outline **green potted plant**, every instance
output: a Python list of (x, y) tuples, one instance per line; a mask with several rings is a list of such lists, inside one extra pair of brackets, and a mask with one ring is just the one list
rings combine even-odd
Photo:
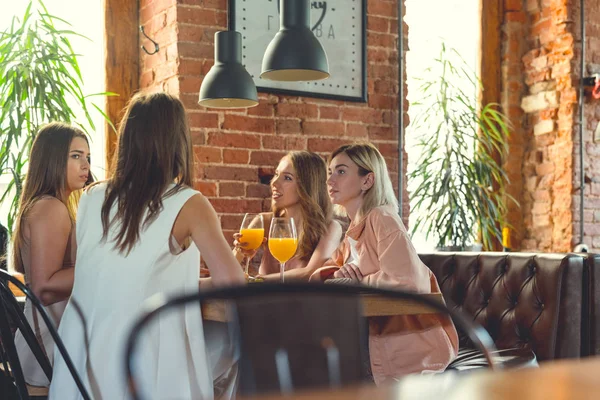
[(479, 243), (486, 249), (493, 249), (496, 241), (502, 241), (502, 228), (507, 226), (506, 215), (508, 201), (515, 201), (504, 189), (509, 180), (501, 165), (508, 151), (509, 122), (496, 104), (477, 105), (476, 94), (481, 85), (475, 73), (471, 71), (458, 53), (443, 46), (440, 54), (431, 67), (427, 69), (420, 85), (420, 100), (412, 105), (419, 105), (422, 112), (413, 119), (409, 128), (409, 134), (414, 134), (420, 153), (418, 160), (409, 167), (409, 190), (411, 194), (411, 205), (417, 217), (411, 232), (422, 229), (427, 238), (432, 237), (437, 241), (437, 248), (441, 250), (470, 250)]
[[(10, 181), (6, 188), (0, 195), (0, 203), (9, 202), (8, 229), (12, 229), (28, 156), (35, 133), (40, 125), (54, 120), (75, 123), (87, 133), (88, 127), (95, 128), (88, 110), (93, 107), (107, 118), (98, 106), (89, 103), (89, 96), (84, 95), (82, 88), (83, 80), (76, 55), (71, 46), (69, 38), (80, 35), (68, 29), (69, 23), (50, 14), (41, 0), (31, 0), (22, 18), (14, 17), (9, 28), (0, 33), (0, 104), (2, 108), (0, 116), (0, 176), (6, 174), (10, 175)], [(85, 117), (83, 123), (77, 121), (76, 113)], [(112, 95), (106, 92), (95, 95)]]

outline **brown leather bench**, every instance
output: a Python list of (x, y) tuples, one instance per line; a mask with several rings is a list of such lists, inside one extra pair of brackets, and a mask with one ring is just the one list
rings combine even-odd
[[(589, 313), (589, 307), (583, 291), (587, 266), (581, 256), (573, 254), (509, 253), (483, 252), (479, 253), (457, 252), (440, 252), (420, 255), (421, 259), (435, 273), (447, 303), (468, 313), (489, 332), (499, 349), (518, 348), (532, 350), (540, 361), (564, 358), (579, 358), (586, 346), (581, 343), (587, 337), (582, 332), (582, 322)], [(461, 347), (468, 345), (465, 338), (461, 338)]]

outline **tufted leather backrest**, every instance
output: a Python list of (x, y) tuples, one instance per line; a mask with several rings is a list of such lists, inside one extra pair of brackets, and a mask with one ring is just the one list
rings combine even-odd
[(588, 253), (576, 253), (584, 257), (585, 270), (583, 291), (584, 299), (588, 306), (584, 311), (582, 323), (582, 356), (591, 356), (600, 355), (600, 254)]
[(421, 259), (436, 275), (446, 301), (453, 307), (462, 309), (488, 330), (498, 348), (527, 348), (533, 350), (540, 361), (562, 358), (578, 358), (581, 353), (582, 293), (584, 269), (582, 256), (570, 254), (495, 253), (491, 252), (471, 253), (465, 252), (442, 252), (420, 255)]

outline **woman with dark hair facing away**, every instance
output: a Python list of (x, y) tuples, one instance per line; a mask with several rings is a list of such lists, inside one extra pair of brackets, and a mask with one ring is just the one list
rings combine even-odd
[[(403, 223), (398, 214), (398, 205), (385, 160), (377, 148), (370, 143), (359, 143), (340, 147), (331, 154), (329, 164), (329, 177), (327, 181), (330, 197), (335, 205), (341, 206), (352, 221), (341, 245), (324, 267), (316, 271), (310, 279), (318, 281), (330, 278), (344, 278), (357, 283), (375, 287), (398, 288), (423, 293), (439, 293), (440, 289), (435, 276), (421, 261), (412, 244)], [(458, 335), (452, 322), (448, 317), (436, 314), (370, 318), (369, 323), (369, 349), (372, 375), (377, 385), (410, 373), (442, 372), (456, 356), (458, 348)]]
[[(123, 363), (126, 340), (145, 300), (159, 293), (169, 296), (199, 291), (200, 251), (210, 270), (213, 285), (237, 285), (245, 282), (243, 273), (224, 237), (215, 211), (204, 196), (193, 189), (193, 153), (186, 113), (179, 99), (165, 93), (137, 94), (131, 99), (120, 125), (115, 169), (111, 178), (88, 189), (81, 199), (78, 216), (78, 261), (72, 295), (63, 317), (60, 333), (82, 379), (95, 399), (128, 399), (127, 383), (123, 371)], [(200, 305), (191, 306), (159, 316), (141, 337), (135, 362), (142, 390), (147, 398), (212, 399), (214, 372), (211, 366), (220, 348), (205, 342)], [(80, 395), (62, 358), (57, 354), (49, 398), (54, 399), (78, 399)]]
[[(90, 170), (90, 152), (87, 136), (79, 129), (63, 123), (54, 122), (40, 128), (32, 145), (27, 172), (19, 202), (18, 211), (12, 238), (12, 266), (16, 271), (24, 274), (25, 280), (33, 292), (40, 300), (55, 324), (59, 324), (73, 286), (74, 268), (76, 251), (75, 232), (75, 216), (81, 189), (92, 181)], [(48, 380), (19, 330), (15, 336), (15, 343), (25, 378), (30, 385), (39, 386), (48, 386)], [(28, 299), (25, 304), (24, 313), (41, 346), (52, 363), (53, 360), (54, 342), (44, 322)]]
[[(332, 218), (333, 214), (332, 204), (327, 194), (326, 180), (327, 176), (327, 167), (322, 157), (315, 153), (306, 151), (292, 151), (282, 158), (270, 183), (272, 192), (271, 205), (272, 212), (263, 214), (265, 236), (268, 236), (270, 225), (273, 217), (294, 218), (298, 236), (298, 246), (295, 255), (286, 263), (285, 280), (302, 280), (307, 281), (311, 274), (331, 256), (341, 241), (342, 231), (340, 223)], [(280, 281), (280, 263), (273, 256), (266, 245), (263, 245), (263, 254), (259, 270), (259, 277), (269, 281)], [(243, 247), (243, 239), (240, 234), (234, 234), (235, 251), (240, 259), (242, 255), (253, 257), (256, 251), (246, 251)]]

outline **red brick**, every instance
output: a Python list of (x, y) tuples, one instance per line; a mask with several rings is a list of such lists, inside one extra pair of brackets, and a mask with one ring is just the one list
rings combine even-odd
[(367, 11), (369, 16), (374, 15), (383, 16), (387, 18), (396, 18), (397, 16), (398, 6), (397, 1), (393, 1), (389, 2), (383, 1), (368, 1), (368, 7)]
[(248, 184), (246, 187), (246, 198), (270, 198), (271, 194), (271, 190), (269, 185), (265, 184)]
[(222, 129), (247, 132), (268, 133), (275, 133), (275, 124), (273, 118), (267, 118), (249, 117), (241, 115), (225, 114), (225, 117)]
[[(390, 27), (390, 21), (389, 19), (369, 14), (367, 17), (367, 30), (372, 31), (387, 33), (387, 32), (391, 32)], [(396, 32), (396, 30), (393, 31)]]
[(276, 119), (276, 129), (275, 134), (298, 134), (302, 132), (300, 121), (297, 119)]
[(261, 102), (259, 98), (259, 103), (257, 106), (253, 107), (247, 109), (247, 115), (252, 116), (269, 117), (273, 117), (274, 115), (274, 109), (273, 105), (266, 102), (262, 101)]
[(266, 149), (276, 149), (281, 150), (285, 149), (285, 137), (280, 136), (268, 135), (264, 135), (266, 136), (262, 136), (262, 147)]
[[(243, 219), (244, 215), (240, 214), (225, 214), (227, 215), (222, 215), (220, 219), (221, 221), (221, 225), (222, 229), (233, 230), (239, 230), (241, 226)], [(228, 239), (227, 236), (226, 239)]]
[(220, 163), (222, 160), (221, 149), (212, 147), (204, 146), (194, 146), (194, 151), (195, 155), (200, 163)]
[(217, 192), (217, 184), (213, 182), (206, 182), (198, 181), (194, 183), (194, 188), (199, 191), (205, 196), (209, 197), (214, 196), (216, 196)]
[(260, 148), (260, 137), (255, 135), (245, 134), (217, 133), (210, 133), (208, 139), (208, 144), (214, 146), (225, 147), (229, 147), (251, 149), (256, 149)]
[(204, 112), (200, 111), (200, 112), (191, 111), (187, 113), (190, 126), (196, 128), (218, 128), (218, 114), (204, 111)]
[(392, 126), (368, 126), (369, 138), (371, 140), (394, 140), (396, 137), (394, 130)]
[(367, 124), (378, 124), (382, 122), (382, 114), (381, 110), (379, 110), (363, 107), (345, 107), (342, 112), (342, 120), (347, 121), (354, 121), (361, 122)]
[(250, 159), (250, 164), (255, 165), (277, 165), (282, 157), (286, 154), (286, 152), (266, 151), (252, 151)]
[(330, 119), (339, 120), (340, 118), (340, 108), (338, 107), (320, 106), (319, 109), (319, 119)]
[(202, 75), (202, 69), (205, 61), (200, 60), (188, 59), (184, 58), (180, 58), (178, 73), (183, 76), (186, 75), (198, 76)]
[(223, 159), (224, 163), (231, 164), (247, 164), (249, 160), (249, 151), (240, 149), (223, 149)]
[(390, 48), (396, 46), (396, 41), (397, 35), (386, 33), (377, 32), (371, 31), (367, 31), (367, 38), (369, 46)]
[(309, 138), (308, 141), (308, 147), (307, 145), (309, 151), (329, 153), (341, 146), (349, 143), (349, 141), (341, 139), (331, 139), (313, 138)]
[(179, 88), (181, 93), (193, 93), (198, 95), (202, 80), (200, 77), (192, 76), (179, 76)]
[(341, 122), (327, 121), (307, 121), (303, 123), (303, 130), (305, 134), (313, 136), (321, 136), (319, 135), (328, 136), (340, 136), (344, 134), (345, 130), (344, 123), (340, 121)]
[(244, 183), (238, 182), (219, 182), (219, 197), (240, 197), (244, 196), (245, 192), (245, 187)]
[(368, 135), (368, 130), (366, 125), (362, 124), (347, 123), (346, 128), (346, 135), (351, 137), (358, 138), (366, 138)]
[(209, 200), (217, 212), (229, 213), (238, 212), (246, 212), (257, 213), (262, 211), (262, 200), (235, 199), (231, 199), (213, 198)]
[(181, 57), (185, 57), (195, 59), (214, 59), (214, 45), (205, 43), (185, 42), (178, 42), (178, 52)]
[(189, 5), (201, 6), (206, 9), (210, 9), (225, 10), (227, 9), (228, 0), (179, 0), (179, 3)]
[(213, 38), (205, 38), (205, 28), (197, 25), (191, 24), (187, 24), (180, 21), (177, 26), (178, 38), (179, 42), (200, 42), (206, 40), (211, 40), (212, 42)]
[(318, 106), (314, 104), (298, 103), (280, 103), (276, 105), (275, 110), (275, 115), (282, 117), (309, 118), (316, 118), (318, 115)]
[(211, 180), (222, 180), (245, 181), (257, 181), (258, 176), (256, 168), (246, 167), (233, 167), (221, 165), (213, 166), (215, 165), (208, 165), (203, 168), (203, 178)]
[(303, 137), (286, 137), (286, 149), (290, 150), (306, 150), (307, 148), (307, 139)]
[(183, 5), (177, 5), (177, 15), (179, 23), (186, 23), (198, 25), (203, 26), (216, 26), (218, 23), (217, 10), (211, 9), (192, 7), (187, 6)]

